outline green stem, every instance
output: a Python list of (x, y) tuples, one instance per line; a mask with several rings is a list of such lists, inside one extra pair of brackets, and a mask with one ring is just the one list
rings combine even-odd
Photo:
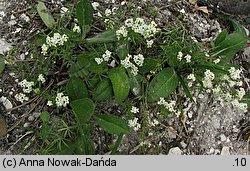
[(117, 149), (121, 143), (122, 139), (124, 134), (122, 133), (121, 133), (118, 138), (115, 144), (113, 149), (112, 150), (111, 154), (114, 155), (117, 150)]

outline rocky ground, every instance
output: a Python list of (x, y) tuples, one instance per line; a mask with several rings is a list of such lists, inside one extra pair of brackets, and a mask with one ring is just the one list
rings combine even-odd
[[(180, 130), (179, 124), (174, 118), (169, 120), (168, 135), (163, 135), (165, 136), (161, 143), (165, 146), (168, 154), (199, 154), (212, 155), (219, 154), (223, 155), (234, 154), (249, 154), (250, 149), (247, 149), (247, 139), (249, 135), (250, 121), (250, 113), (239, 113), (226, 106), (222, 106), (214, 102), (208, 97), (197, 99), (198, 107), (193, 107), (193, 113), (186, 119), (185, 126), (185, 130)], [(34, 110), (28, 111), (34, 107), (32, 103), (25, 105), (21, 108), (9, 111), (16, 105), (13, 96), (13, 92), (17, 86), (15, 82), (16, 77), (12, 73), (11, 68), (7, 68), (4, 74), (1, 75), (0, 84), (0, 128), (3, 127), (5, 122), (7, 123), (8, 134), (6, 138), (0, 139), (0, 154), (17, 154), (21, 153), (18, 149), (24, 146), (27, 154), (31, 154), (36, 150), (31, 148), (29, 142), (34, 142), (35, 134), (24, 127), (35, 124), (39, 115), (39, 106), (35, 106)], [(190, 30), (197, 40), (205, 44), (215, 37), (223, 28), (228, 27), (228, 25), (224, 23), (214, 14), (213, 10), (217, 12), (228, 12), (233, 10), (227, 8), (229, 0), (219, 1), (207, 1), (203, 1), (199, 4), (209, 8), (208, 12), (205, 8), (200, 8), (192, 4), (192, 1), (176, 1), (176, 5), (163, 7), (166, 2), (156, 1), (155, 8), (164, 7), (159, 13), (162, 18), (169, 18), (174, 17), (173, 11), (182, 11), (184, 21), (188, 21), (190, 25)], [(16, 0), (7, 1), (5, 0), (0, 0), (0, 54), (12, 47), (24, 44), (26, 39), (43, 29), (40, 21), (36, 17), (27, 11), (33, 8), (31, 7), (32, 1)], [(235, 62), (241, 65), (245, 75), (245, 81), (249, 90), (250, 60), (250, 47), (248, 47), (235, 58)], [(239, 16), (239, 11), (235, 9), (232, 17), (240, 21), (249, 30), (249, 13), (245, 12)], [(63, 1), (52, 1), (49, 3), (56, 9), (60, 9)], [(249, 9), (250, 2), (248, 0), (239, 2), (238, 7), (245, 3), (245, 8)], [(24, 50), (22, 54), (17, 54), (17, 61), (29, 54)], [(121, 150), (128, 146), (129, 140), (125, 139)], [(19, 122), (20, 116), (28, 115), (28, 117), (23, 119)], [(218, 9), (213, 9), (218, 6), (222, 7)], [(182, 134), (184, 131), (188, 136)], [(18, 126), (14, 123), (19, 123)], [(134, 151), (137, 151), (135, 146)]]

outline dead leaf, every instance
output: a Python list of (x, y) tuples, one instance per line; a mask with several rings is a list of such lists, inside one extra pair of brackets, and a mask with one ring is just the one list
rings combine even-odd
[(196, 7), (196, 10), (201, 11), (207, 14), (209, 14), (209, 12), (207, 6), (199, 6), (201, 7)]
[(7, 134), (7, 127), (5, 119), (0, 115), (0, 138), (1, 138)]
[(197, 0), (189, 0), (189, 3), (193, 5), (197, 4)]

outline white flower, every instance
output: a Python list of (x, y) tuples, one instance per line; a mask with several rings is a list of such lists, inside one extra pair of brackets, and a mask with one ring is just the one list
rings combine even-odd
[(34, 82), (32, 81), (30, 81), (30, 82), (25, 79), (24, 80), (18, 83), (18, 85), (19, 85), (23, 88), (23, 92), (25, 93), (29, 93), (33, 90), (32, 87), (34, 86)]
[(66, 107), (69, 103), (69, 97), (68, 96), (64, 96), (64, 94), (62, 93), (57, 93), (56, 99), (55, 99), (57, 107), (63, 107), (61, 106)]
[(153, 122), (150, 123), (150, 125), (154, 127), (158, 125), (159, 125), (159, 121), (156, 119), (154, 119)]
[(53, 102), (52, 101), (48, 101), (47, 104), (49, 106), (53, 106)]
[(131, 113), (135, 113), (135, 114), (139, 112), (139, 108), (138, 108), (134, 106), (132, 106)]
[(113, 53), (108, 50), (106, 50), (104, 54), (102, 56), (104, 61), (109, 61), (111, 56), (111, 55)]
[(196, 78), (194, 74), (189, 74), (187, 77), (188, 80), (192, 80), (193, 82), (196, 81)]
[(42, 53), (44, 55), (46, 55), (49, 48), (49, 46), (45, 44), (43, 44), (41, 48), (42, 50), (41, 54)]
[(164, 98), (160, 97), (160, 99), (157, 103), (157, 104), (162, 105), (166, 105), (167, 102), (166, 102)]
[(137, 54), (139, 55), (134, 55), (134, 59), (133, 57), (135, 63), (139, 66), (142, 66), (144, 62), (144, 58), (142, 54)]
[(239, 69), (236, 70), (235, 67), (231, 67), (229, 70), (230, 75), (233, 80), (240, 79), (241, 78), (240, 75), (242, 71)]
[(68, 36), (64, 34), (62, 36), (58, 33), (54, 33), (53, 37), (51, 37), (47, 36), (46, 41), (46, 42), (48, 46), (52, 46), (57, 47), (57, 45), (63, 45), (66, 41), (67, 43), (68, 37)]
[(17, 94), (16, 93), (15, 98), (16, 100), (22, 103), (25, 101), (28, 101), (29, 99), (25, 94), (21, 93)]
[(138, 67), (137, 67), (133, 64), (132, 63), (131, 70), (132, 68), (131, 72), (135, 77), (137, 75), (139, 70), (138, 71)]
[(62, 7), (60, 11), (60, 12), (62, 16), (66, 14), (68, 12), (68, 8), (64, 7)]
[(110, 9), (106, 9), (105, 11), (105, 15), (108, 16), (109, 16), (113, 13), (112, 12)]
[(183, 57), (183, 54), (180, 50), (177, 55), (177, 59), (180, 61), (181, 61)]
[(141, 127), (142, 126), (138, 123), (136, 122), (138, 122), (138, 118), (135, 117), (133, 120), (128, 120), (128, 125), (131, 129), (132, 127), (134, 131), (138, 131)]
[(123, 60), (121, 60), (121, 65), (123, 65), (126, 69), (132, 67), (133, 64), (130, 62), (130, 60), (132, 57), (129, 53), (126, 58)]
[(76, 24), (74, 24), (73, 32), (80, 33), (81, 31), (80, 27)]
[(220, 59), (218, 58), (212, 62), (216, 63), (214, 64), (218, 64), (220, 61)]
[(101, 58), (95, 58), (95, 60), (99, 66), (103, 61), (103, 59)]
[(97, 10), (97, 6), (98, 8), (100, 4), (97, 2), (93, 2), (92, 5), (94, 10)]
[(151, 48), (154, 42), (153, 40), (146, 40), (147, 46), (147, 48)]
[(204, 74), (205, 74), (205, 80), (214, 80), (215, 76), (214, 73), (209, 70), (206, 70)]
[(184, 8), (179, 11), (183, 14), (185, 14), (186, 13)]
[(44, 74), (39, 74), (38, 79), (36, 79), (42, 83), (42, 84), (45, 83), (46, 80), (45, 79), (43, 75)]
[(127, 37), (128, 31), (127, 31), (125, 26), (121, 26), (123, 27), (120, 27), (120, 29), (116, 31), (116, 35), (118, 39), (118, 40), (122, 37)]
[(133, 18), (132, 18), (125, 20), (125, 26), (128, 27), (132, 27), (134, 23), (134, 22)]
[(236, 90), (237, 94), (237, 96), (239, 99), (240, 101), (245, 95), (245, 90), (242, 88), (238, 89), (240, 90)]
[(234, 107), (244, 112), (248, 112), (247, 111), (248, 106), (247, 103), (238, 103), (240, 102), (236, 99), (235, 99), (231, 101), (231, 103), (233, 106)]
[(184, 58), (185, 58), (187, 63), (190, 63), (191, 61), (191, 55), (187, 54)]

